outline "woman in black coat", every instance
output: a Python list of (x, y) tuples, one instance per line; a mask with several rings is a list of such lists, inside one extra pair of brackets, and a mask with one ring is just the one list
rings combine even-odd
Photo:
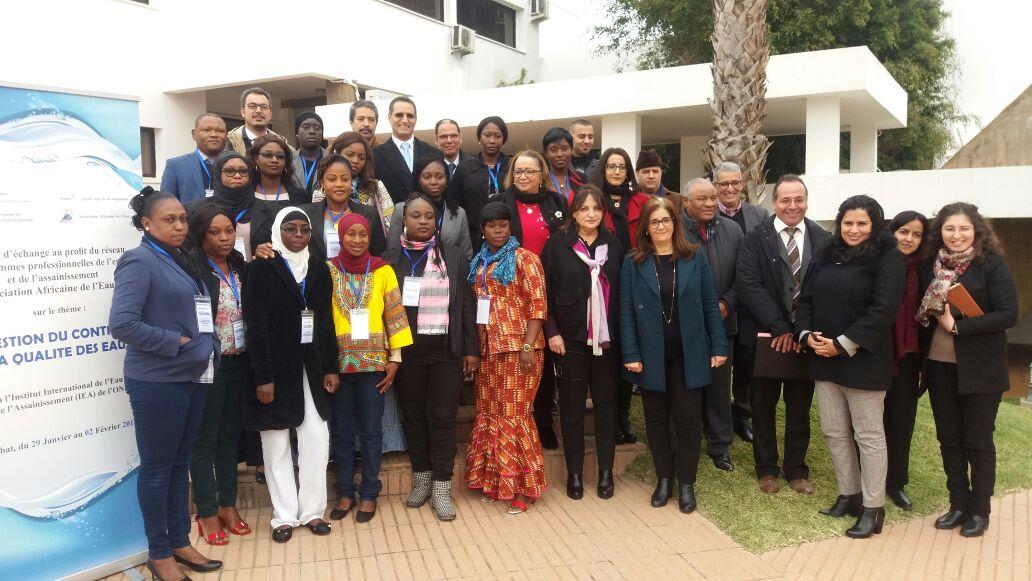
[[(443, 205), (439, 207), (428, 197), (416, 190), (399, 208), (394, 219), (399, 220), (399, 245), (388, 250), (383, 257), (394, 268), (400, 288), (414, 343), (402, 348), (402, 363), (396, 378), (405, 434), (412, 463), (413, 487), (405, 505), (418, 508), (430, 500), (433, 511), (440, 520), (454, 520), (457, 515), (451, 499), (451, 488), (457, 443), (456, 418), (465, 376), (473, 373), (479, 365), (479, 341), (476, 328), (476, 302), (471, 287), (467, 283), (469, 262), (457, 246), (443, 244), (436, 230), (438, 210), (448, 211)], [(412, 292), (411, 285), (418, 285), (418, 292)]]
[(892, 328), (899, 307), (905, 279), (905, 263), (894, 236), (883, 230), (884, 217), (881, 206), (870, 196), (860, 195), (848, 198), (839, 207), (833, 239), (818, 256), (802, 290), (795, 325), (800, 341), (810, 348), (810, 374), (814, 378), (822, 429), (836, 475), (840, 495), (834, 505), (821, 513), (837, 517), (849, 514), (859, 518), (845, 535), (855, 538), (867, 538), (881, 531), (884, 518), (885, 484), (887, 460), (883, 419), (885, 394), (891, 382), (893, 362)]
[[(330, 309), (331, 281), (326, 264), (307, 250), (312, 233), (308, 216), (296, 207), (286, 207), (278, 213), (273, 227), (276, 232), (273, 242), (276, 258), (252, 262), (244, 289), (246, 339), (257, 388), (244, 399), (244, 428), (261, 432), (268, 485), (274, 509), (271, 522), (273, 541), (284, 542), (290, 539), (293, 527), (303, 525), (320, 535), (330, 534), (329, 524), (321, 518), (327, 503), (325, 472), (329, 453), (329, 434), (327, 422), (331, 415), (329, 396), (338, 386), (336, 343)], [(291, 429), (297, 433), (300, 490), (295, 484), (290, 441)]]
[[(981, 536), (988, 526), (991, 496), (994, 490), (996, 453), (993, 438), (995, 421), (1002, 395), (1010, 387), (1006, 364), (1007, 346), (1006, 330), (1015, 324), (1018, 311), (1016, 284), (1003, 259), (1001, 246), (993, 230), (974, 205), (960, 202), (943, 206), (930, 229), (929, 261), (922, 265), (921, 282), (925, 290), (916, 316), (924, 327), (921, 332), (921, 348), (926, 357), (924, 382), (928, 389), (950, 495), (950, 510), (935, 521), (936, 529), (950, 529), (962, 526), (960, 534), (966, 537)], [(957, 284), (963, 285), (983, 314), (963, 316), (947, 303), (947, 292)]]
[(549, 318), (544, 327), (550, 350), (559, 358), (561, 371), (558, 380), (559, 405), (567, 473), (567, 495), (574, 500), (583, 498), (584, 429), (585, 404), (590, 390), (593, 406), (598, 462), (597, 495), (606, 500), (614, 495), (613, 468), (617, 420), (616, 391), (620, 362), (618, 340), (619, 294), (620, 271), (624, 256), (623, 246), (614, 234), (605, 227), (606, 202), (600, 189), (592, 185), (579, 188), (573, 198), (570, 214), (573, 218), (564, 228), (550, 237), (541, 256), (546, 279)]

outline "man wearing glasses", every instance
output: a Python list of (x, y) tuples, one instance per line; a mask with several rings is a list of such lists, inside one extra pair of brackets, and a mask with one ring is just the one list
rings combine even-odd
[(271, 96), (267, 91), (259, 87), (245, 89), (241, 96), (241, 104), (240, 113), (244, 120), (244, 125), (233, 129), (227, 135), (229, 147), (245, 156), (251, 146), (254, 139), (269, 134), (278, 135), (269, 128), (272, 121), (271, 104)]

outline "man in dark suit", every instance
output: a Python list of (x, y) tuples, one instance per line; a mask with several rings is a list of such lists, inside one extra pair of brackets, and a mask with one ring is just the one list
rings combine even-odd
[(415, 160), (431, 154), (441, 154), (439, 150), (413, 136), (417, 117), (416, 106), (409, 97), (399, 96), (391, 101), (389, 107), (389, 121), (392, 128), (392, 137), (373, 149), (376, 176), (384, 185), (395, 203), (403, 203), (409, 194), (412, 182), (412, 168)]
[[(793, 337), (793, 323), (801, 289), (816, 255), (830, 242), (831, 235), (814, 222), (805, 218), (808, 193), (800, 177), (790, 174), (781, 177), (775, 185), (773, 196), (774, 215), (748, 234), (740, 247), (735, 281), (740, 313), (739, 341), (743, 349), (745, 365), (751, 366), (759, 341), (770, 341), (773, 349), (783, 353), (799, 353), (800, 347)], [(799, 493), (809, 494), (813, 491), (805, 459), (810, 437), (810, 412), (814, 391), (813, 380), (752, 377), (750, 392), (754, 437), (753, 450), (759, 487), (765, 493), (776, 493), (779, 487), (777, 479), (780, 474), (775, 419), (777, 403), (784, 389), (786, 417), (783, 472), (792, 489)], [(769, 333), (769, 337), (757, 337), (758, 333)]]
[(202, 113), (195, 121), (195, 125), (190, 133), (196, 144), (196, 151), (168, 159), (162, 175), (160, 189), (173, 194), (183, 203), (212, 196), (214, 192), (214, 181), (218, 177), (212, 175), (211, 169), (215, 159), (225, 148), (227, 136), (227, 128), (223, 118), (213, 113)]
[[(769, 215), (765, 208), (751, 204), (743, 200), (742, 193), (744, 186), (741, 169), (736, 163), (724, 161), (717, 165), (713, 170), (713, 179), (718, 195), (718, 208), (721, 215), (741, 228), (743, 234), (748, 234), (764, 221)], [(749, 353), (737, 347), (734, 350), (734, 370), (732, 386), (732, 414), (734, 431), (743, 441), (753, 442), (753, 435), (749, 420), (751, 415), (748, 390), (751, 378), (751, 361), (739, 361), (740, 353)]]
[(447, 170), (449, 174), (449, 178), (453, 177), (461, 162), (472, 157), (461, 150), (462, 138), (459, 125), (455, 120), (445, 118), (438, 121), (435, 125), (435, 141), (437, 146), (444, 156)]

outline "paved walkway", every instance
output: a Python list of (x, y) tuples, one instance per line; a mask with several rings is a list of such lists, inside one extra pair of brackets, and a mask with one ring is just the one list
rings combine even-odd
[[(245, 580), (446, 579), (721, 579), (736, 580), (759, 579), (1030, 579), (1030, 492), (1016, 493), (994, 502), (991, 527), (983, 539), (965, 540), (955, 532), (937, 531), (930, 525), (935, 516), (890, 526), (872, 541), (855, 541), (842, 537), (755, 555), (746, 551), (699, 514), (681, 515), (673, 501), (664, 509), (654, 509), (646, 503), (652, 487), (626, 477), (617, 478), (617, 494), (609, 501), (598, 500), (591, 486), (582, 501), (571, 501), (561, 490), (551, 490), (524, 515), (506, 515), (504, 503), (482, 504), (470, 490), (456, 490), (459, 519), (451, 523), (438, 523), (429, 507), (406, 509), (400, 496), (384, 497), (374, 522), (358, 526), (351, 517), (335, 525), (332, 535), (319, 538), (300, 528), (288, 544), (276, 544), (269, 539), (270, 509), (245, 511), (245, 518), (257, 529), (254, 537), (234, 537), (227, 547), (198, 546), (206, 555), (226, 561), (223, 571), (205, 576), (191, 575), (195, 579)], [(130, 578), (121, 574), (108, 579), (126, 581)]]

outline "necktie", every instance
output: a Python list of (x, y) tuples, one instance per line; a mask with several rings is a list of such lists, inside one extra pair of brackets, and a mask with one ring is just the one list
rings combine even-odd
[(408, 168), (411, 173), (413, 166), (413, 161), (411, 153), (411, 144), (406, 142), (402, 142), (402, 153)]
[(796, 241), (795, 236), (798, 231), (797, 227), (787, 227), (783, 230), (788, 234), (789, 238), (786, 249), (790, 268), (792, 275), (794, 286), (791, 307), (791, 311), (793, 314), (798, 306), (801, 289), (801, 254)]
[(454, 163), (449, 163), (448, 166), (449, 178), (453, 177), (456, 168), (456, 164)]

